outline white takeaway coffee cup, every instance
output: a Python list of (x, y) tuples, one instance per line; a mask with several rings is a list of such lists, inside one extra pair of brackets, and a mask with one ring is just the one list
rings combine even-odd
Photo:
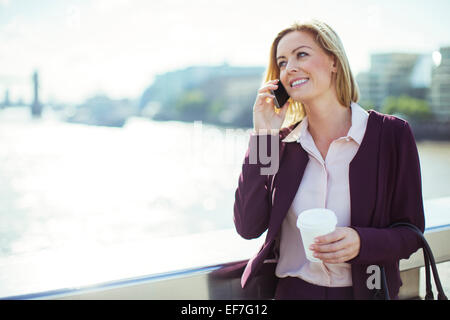
[(313, 251), (308, 248), (314, 243), (314, 238), (320, 236), (333, 232), (336, 228), (337, 220), (335, 213), (331, 210), (323, 208), (312, 208), (304, 211), (300, 213), (297, 219), (297, 226), (300, 231), (307, 259), (313, 262), (321, 262), (321, 260), (313, 256)]

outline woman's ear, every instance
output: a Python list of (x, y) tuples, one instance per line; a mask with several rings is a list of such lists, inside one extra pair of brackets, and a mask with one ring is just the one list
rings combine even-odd
[(337, 73), (337, 60), (336, 56), (333, 56), (332, 59), (333, 63), (332, 68), (332, 73)]

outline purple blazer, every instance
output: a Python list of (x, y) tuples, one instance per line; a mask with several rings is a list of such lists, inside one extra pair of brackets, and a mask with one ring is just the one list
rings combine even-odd
[[(420, 165), (416, 143), (408, 122), (370, 109), (366, 132), (357, 153), (352, 160), (349, 167), (349, 176), (351, 207), (351, 225), (359, 234), (361, 243), (359, 255), (347, 262), (351, 264), (354, 299), (372, 299), (375, 291), (368, 288), (367, 280), (374, 273), (368, 273), (368, 265), (384, 265), (391, 298), (398, 298), (399, 289), (402, 285), (399, 269), (399, 259), (406, 259), (420, 247), (420, 240), (416, 234), (407, 228), (387, 229), (389, 225), (396, 222), (408, 222), (414, 224), (423, 231), (425, 226), (422, 193)], [(268, 155), (275, 151), (270, 150), (270, 139), (279, 139), (279, 168), (275, 175), (261, 175), (260, 169), (269, 165), (262, 165), (258, 158), (257, 164), (250, 164), (249, 155), (259, 147), (258, 136), (251, 135), (235, 195), (234, 212), (234, 221), (237, 232), (245, 239), (257, 238), (267, 230), (265, 242), (259, 251), (247, 264), (241, 278), (241, 284), (243, 288), (261, 272), (265, 260), (276, 255), (277, 242), (283, 221), (298, 189), (309, 159), (307, 153), (298, 142), (281, 142), (298, 123), (280, 130), (279, 136), (273, 135), (262, 136), (267, 139)]]

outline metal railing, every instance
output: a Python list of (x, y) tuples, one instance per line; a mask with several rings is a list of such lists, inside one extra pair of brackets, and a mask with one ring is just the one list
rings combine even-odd
[[(240, 285), (240, 271), (226, 279), (214, 276), (225, 268), (245, 262), (240, 261), (231, 263), (184, 270), (110, 282), (97, 285), (73, 289), (65, 289), (11, 297), (6, 299), (80, 299), (84, 300), (95, 299), (118, 299), (122, 300), (129, 299), (150, 299), (154, 300), (165, 299), (187, 299), (191, 300), (222, 299), (266, 299), (270, 297), (260, 288), (256, 290), (243, 290)], [(403, 283), (399, 295), (400, 299), (412, 299), (420, 297), (420, 268), (424, 266), (422, 253), (420, 249), (408, 259), (400, 261), (401, 278)], [(430, 228), (425, 231), (425, 236), (432, 249), (437, 263), (450, 261), (450, 248), (448, 244), (450, 239), (450, 224)]]

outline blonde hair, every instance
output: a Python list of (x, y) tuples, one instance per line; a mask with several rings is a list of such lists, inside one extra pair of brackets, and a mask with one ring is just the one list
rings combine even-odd
[[(265, 75), (265, 82), (280, 78), (280, 71), (276, 59), (278, 43), (286, 34), (296, 31), (303, 31), (308, 32), (313, 35), (317, 44), (323, 49), (325, 53), (336, 58), (337, 65), (336, 80), (336, 90), (338, 101), (346, 107), (350, 107), (351, 102), (358, 102), (359, 98), (359, 89), (352, 73), (350, 67), (342, 42), (336, 32), (327, 24), (318, 20), (314, 19), (309, 21), (300, 23), (296, 22), (290, 27), (285, 29), (278, 33), (271, 46), (269, 63)], [(290, 98), (285, 120), (282, 127), (286, 127), (302, 120), (306, 114), (302, 103), (294, 101)], [(277, 113), (279, 109), (275, 109)]]

